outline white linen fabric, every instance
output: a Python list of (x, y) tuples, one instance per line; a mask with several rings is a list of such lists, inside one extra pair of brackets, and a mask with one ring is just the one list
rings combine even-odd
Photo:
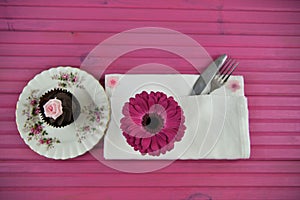
[[(242, 76), (231, 76), (225, 85), (208, 95), (202, 95), (190, 96), (192, 86), (200, 75), (185, 75), (181, 74), (167, 75), (162, 75), (152, 74), (148, 75), (140, 74), (110, 74), (105, 77), (106, 92), (110, 100), (112, 110), (110, 123), (107, 130), (104, 140), (104, 155), (105, 159), (152, 159), (156, 160), (183, 159), (246, 159), (250, 157), (249, 118), (248, 112), (247, 99), (244, 95), (244, 82)], [(176, 142), (172, 150), (158, 156), (142, 155), (128, 144), (120, 128), (120, 119), (123, 117), (122, 110), (124, 103), (129, 101), (129, 98), (143, 91), (159, 91), (163, 92), (169, 96), (173, 96), (184, 111), (186, 131), (181, 141)]]

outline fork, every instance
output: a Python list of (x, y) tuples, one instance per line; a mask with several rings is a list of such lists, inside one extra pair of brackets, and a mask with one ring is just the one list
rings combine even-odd
[(215, 90), (219, 88), (225, 84), (226, 83), (233, 72), (239, 64), (236, 60), (229, 58), (224, 64), (218, 72), (214, 77), (212, 81), (211, 82), (211, 88), (209, 93), (210, 93)]

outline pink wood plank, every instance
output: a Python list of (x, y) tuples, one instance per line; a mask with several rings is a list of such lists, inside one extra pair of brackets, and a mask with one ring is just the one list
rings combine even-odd
[(6, 1), (0, 2), (0, 5), (6, 5), (29, 6), (43, 6), (68, 7), (84, 7), (115, 8), (145, 8), (149, 9), (158, 8), (177, 9), (202, 10), (237, 10), (276, 11), (300, 11), (300, 4), (296, 1), (277, 0), (267, 1), (254, 0), (250, 1), (245, 1), (233, 0), (225, 2), (216, 0), (190, 1), (175, 0), (153, 1), (147, 1), (147, 2), (136, 0), (120, 0), (116, 1), (98, 0), (87, 0), (84, 2), (73, 0), (66, 0), (62, 2), (58, 0), (49, 1), (31, 0), (24, 1), (22, 0), (16, 0), (12, 1)]
[(294, 122), (286, 122), (288, 123), (280, 122), (270, 122), (266, 123), (260, 122), (262, 123), (256, 122), (258, 123), (253, 123), (250, 127), (250, 132), (299, 132), (300, 130), (300, 124), (298, 124)]
[(152, 199), (185, 199), (192, 198), (205, 199), (210, 198), (223, 200), (236, 199), (251, 200), (255, 199), (274, 200), (282, 200), (281, 196), (285, 199), (296, 199), (300, 196), (298, 192), (295, 188), (283, 187), (235, 187), (234, 192), (231, 187), (195, 187), (178, 187), (175, 189), (171, 187), (166, 187), (162, 188), (158, 187), (144, 188), (136, 188), (124, 187), (120, 188), (110, 187), (91, 187), (55, 188), (8, 188), (3, 191), (1, 196), (6, 199), (18, 199), (26, 197), (26, 198), (34, 200), (39, 200), (42, 195), (44, 200), (61, 199), (66, 199), (70, 198), (75, 200), (88, 198), (91, 200), (98, 200), (100, 197), (104, 199), (120, 199), (119, 194), (121, 194), (127, 198), (133, 200), (138, 200), (147, 196)]
[[(82, 174), (71, 174), (67, 173), (61, 174), (53, 174), (43, 173), (41, 174), (36, 173), (32, 174), (19, 174), (1, 175), (0, 187), (35, 187), (38, 182), (40, 187), (84, 187), (82, 186), (91, 187), (110, 187), (114, 186), (123, 187), (163, 187), (167, 186), (176, 187), (187, 187), (195, 185), (200, 186), (225, 186), (230, 187), (243, 186), (256, 187), (260, 186), (264, 187), (268, 186), (289, 187), (300, 187), (300, 181), (296, 174), (212, 174), (208, 173), (202, 174), (198, 174), (196, 179), (194, 174), (177, 174), (176, 177), (172, 174), (153, 174), (150, 176), (146, 174), (88, 174), (90, 173)], [(137, 178), (144, 181), (137, 182)], [(176, 179), (180, 179), (180, 181), (175, 181)], [(98, 181), (102, 179), (106, 181)]]
[(6, 121), (4, 122), (0, 121), (0, 126), (2, 129), (0, 132), (2, 134), (8, 134), (19, 135), (15, 122), (10, 121), (12, 122)]
[(281, 120), (288, 119), (295, 119), (299, 120), (300, 118), (300, 110), (293, 108), (295, 109), (287, 110), (273, 110), (275, 109), (269, 110), (254, 110), (254, 109), (250, 111), (250, 119), (283, 119)]
[[(254, 161), (250, 162), (241, 160), (237, 161), (223, 161), (201, 160), (203, 161), (195, 160), (189, 160), (187, 161), (174, 161), (171, 165), (152, 173), (182, 173), (182, 168), (186, 168), (189, 173), (215, 173), (219, 174), (226, 173), (231, 173), (236, 174), (241, 173), (245, 174), (262, 173), (270, 174), (275, 173), (281, 173), (294, 174), (300, 172), (300, 163), (296, 161)], [(121, 173), (114, 170), (104, 165), (97, 161), (84, 161), (86, 162), (70, 161), (67, 162), (63, 161), (56, 161), (49, 160), (45, 161), (2, 161), (0, 164), (0, 173), (42, 173), (46, 171), (50, 174), (63, 173), (93, 173), (97, 174), (110, 173)]]
[[(27, 57), (20, 56), (16, 57), (0, 56), (2, 65), (0, 68), (9, 69), (11, 68), (16, 69), (39, 69), (40, 71), (48, 69), (51, 67), (64, 66), (70, 66), (79, 67), (82, 61), (87, 56), (83, 56), (77, 57), (36, 57), (25, 56)], [(180, 58), (139, 58), (121, 57), (115, 61), (107, 68), (106, 73), (125, 73), (133, 67), (143, 64), (151, 62), (155, 62), (167, 65), (177, 70), (180, 70), (181, 73), (185, 73), (194, 74), (199, 72), (186, 61)], [(270, 72), (300, 72), (300, 68), (297, 66), (300, 64), (300, 60), (270, 60), (244, 59), (241, 61), (238, 57), (237, 59), (242, 63), (236, 71)], [(218, 54), (213, 55), (215, 59), (218, 55)], [(28, 77), (29, 81), (34, 75), (32, 77)], [(149, 70), (148, 73), (153, 72)], [(148, 71), (142, 71), (145, 73)], [(156, 72), (159, 73), (164, 73), (162, 72)]]
[[(34, 60), (33, 57), (10, 57), (4, 56), (6, 57), (1, 57), (1, 68), (20, 68), (22, 69), (27, 68), (25, 69), (34, 68), (38, 68), (49, 69), (50, 67), (57, 66), (80, 66), (81, 62), (81, 61), (80, 57), (34, 57)], [(33, 77), (29, 77), (30, 80)]]
[[(0, 43), (7, 44), (85, 44), (96, 45), (102, 41), (112, 36), (112, 33), (79, 33), (77, 32), (72, 34), (67, 32), (16, 32), (4, 31), (1, 32)], [(203, 46), (206, 47), (215, 46), (219, 47), (223, 46), (256, 47), (300, 47), (300, 37), (294, 36), (277, 36), (235, 35), (206, 35), (192, 34), (191, 37), (197, 41)], [(141, 42), (145, 43), (144, 37), (148, 37), (146, 33), (144, 34), (137, 34), (135, 43), (138, 44)], [(124, 40), (124, 44), (128, 44), (128, 42)], [(185, 45), (184, 43), (181, 45)]]
[[(219, 15), (218, 11), (214, 11), (206, 10), (202, 12), (198, 12), (197, 10), (180, 10), (158, 9), (135, 9), (125, 8), (121, 9), (111, 8), (82, 8), (60, 7), (23, 7), (6, 6), (4, 7), (0, 7), (0, 18), (17, 19), (61, 19), (84, 20), (106, 20), (143, 21), (198, 21), (200, 20), (206, 22), (217, 22)], [(293, 16), (298, 14), (296, 13), (288, 13), (282, 13), (283, 17), (281, 19), (286, 19)], [(276, 20), (280, 18), (280, 16), (276, 16)], [(271, 16), (277, 13), (271, 13)], [(128, 13), (132, 13), (129, 16)]]
[(284, 148), (283, 146), (276, 148), (266, 148), (266, 146), (261, 146), (261, 148), (253, 148), (251, 152), (252, 153), (252, 157), (258, 160), (299, 160), (299, 157), (297, 158), (296, 159), (295, 155), (300, 153), (300, 150), (298, 149)]
[(0, 120), (3, 121), (15, 121), (15, 108), (11, 109), (12, 108), (0, 108)]
[[(296, 146), (287, 147), (286, 145), (280, 145), (282, 146), (276, 145), (272, 146), (268, 145), (260, 145), (258, 146), (252, 146), (251, 149), (251, 160), (248, 162), (252, 162), (252, 160), (263, 160), (267, 161), (276, 160), (288, 161), (295, 160), (299, 160), (300, 156), (300, 149)], [(1, 148), (2, 155), (1, 153), (0, 155), (0, 159), (3, 160), (24, 160), (39, 161), (50, 160), (40, 155), (39, 155), (31, 150), (27, 147), (24, 146), (23, 148)], [(91, 155), (88, 153), (82, 156), (78, 157), (72, 160), (81, 161), (85, 161), (87, 160), (92, 161), (96, 159)], [(187, 173), (186, 169), (182, 167), (182, 174)], [(194, 167), (198, 167), (196, 163)]]
[(288, 145), (286, 146), (292, 145), (299, 146), (300, 144), (300, 136), (296, 136), (290, 135), (292, 136), (253, 136), (251, 137), (251, 141), (253, 145)]
[(254, 84), (252, 85), (246, 85), (245, 88), (245, 95), (250, 95), (248, 96), (255, 95), (275, 95), (275, 96), (279, 95), (285, 96), (289, 96), (293, 95), (298, 96), (300, 91), (298, 85), (289, 85), (288, 87), (284, 85), (266, 85), (260, 84), (262, 85)]
[(25, 20), (19, 19), (13, 20), (9, 19), (0, 20), (0, 30), (9, 31), (56, 31), (81, 32), (109, 32), (118, 33), (122, 31), (139, 27), (161, 27), (173, 29), (188, 34), (214, 34), (245, 35), (292, 35), (297, 36), (300, 32), (300, 24), (276, 24), (272, 23), (268, 24), (242, 23), (221, 23), (189, 22), (172, 22), (150, 21), (105, 21), (83, 20)]
[(5, 98), (5, 100), (1, 101), (0, 106), (0, 108), (15, 108), (17, 100), (18, 100), (18, 96), (20, 95), (10, 95), (0, 94), (0, 98)]
[[(244, 11), (218, 11), (204, 10), (200, 12), (197, 10), (182, 10), (160, 9), (136, 9), (124, 8), (120, 9), (112, 8), (77, 8), (63, 7), (65, 8), (57, 7), (24, 7), (6, 6), (4, 7), (0, 7), (0, 18), (17, 19), (61, 19), (84, 20), (104, 20), (145, 21), (176, 21), (201, 22), (246, 23), (292, 23), (290, 24), (299, 23), (300, 14), (297, 12), (266, 12)], [(132, 13), (129, 16), (128, 13)]]
[(284, 106), (290, 106), (299, 107), (300, 105), (300, 98), (298, 97), (289, 97), (289, 98), (277, 96), (275, 97), (261, 97), (257, 96), (259, 97), (252, 97), (248, 99), (249, 106), (250, 105), (255, 105), (264, 107), (273, 106), (277, 107)]
[[(35, 45), (13, 44), (3, 44), (0, 48), (0, 54), (4, 56), (68, 56), (81, 56), (86, 55), (95, 48), (95, 45)], [(243, 59), (284, 59), (299, 59), (300, 50), (297, 48), (255, 48), (235, 47), (231, 47), (229, 50), (228, 47), (207, 47), (206, 50), (210, 55), (219, 54), (223, 54), (220, 52), (226, 52), (233, 57)], [(142, 57), (169, 58), (175, 58), (179, 56), (170, 53), (164, 52), (158, 49), (141, 49), (128, 54), (126, 55), (129, 57)], [(116, 55), (116, 48), (125, 48), (125, 45), (113, 45), (108, 47), (109, 52), (101, 54), (106, 57), (112, 57)], [(191, 47), (176, 47), (181, 51), (192, 51), (189, 54), (189, 58), (195, 58), (199, 57), (199, 53)], [(137, 46), (137, 48), (141, 48), (144, 46)]]

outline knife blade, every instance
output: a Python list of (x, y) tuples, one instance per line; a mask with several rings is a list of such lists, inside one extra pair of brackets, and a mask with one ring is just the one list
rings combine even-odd
[(220, 56), (205, 69), (203, 73), (201, 73), (199, 77), (195, 83), (193, 87), (191, 95), (197, 95), (202, 94), (205, 90), (210, 84), (211, 81), (215, 75), (224, 63), (227, 58), (227, 56), (228, 55), (224, 54)]

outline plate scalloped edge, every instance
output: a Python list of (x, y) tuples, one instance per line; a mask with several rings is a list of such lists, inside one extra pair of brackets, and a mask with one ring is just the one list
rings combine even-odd
[[(37, 153), (48, 158), (64, 160), (82, 155), (93, 148), (100, 140), (106, 132), (110, 119), (110, 104), (107, 96), (103, 88), (98, 81), (90, 74), (80, 69), (67, 66), (66, 67), (59, 66), (44, 71), (36, 75), (28, 83), (23, 89), (19, 97), (16, 108), (16, 119), (17, 127), (21, 137), (30, 148)], [(79, 99), (80, 103), (84, 102), (84, 110), (91, 107), (90, 105), (85, 105), (86, 99), (81, 96), (83, 90), (90, 95), (92, 100), (93, 110), (86, 110), (88, 111), (85, 116), (87, 120), (83, 120), (78, 124), (75, 120), (74, 126), (66, 126), (69, 128), (61, 128), (60, 130), (65, 131), (68, 129), (75, 132), (72, 136), (73, 141), (64, 142), (59, 140), (57, 141), (52, 138), (48, 139), (43, 135), (44, 131), (50, 130), (52, 129), (42, 124), (40, 128), (30, 129), (29, 133), (24, 131), (24, 125), (27, 121), (23, 108), (30, 92), (34, 90), (41, 90), (39, 96), (47, 90), (59, 87), (64, 87), (71, 91)], [(62, 78), (64, 74), (72, 76)], [(38, 130), (36, 135), (32, 133), (34, 130)], [(47, 84), (43, 85), (37, 84), (41, 82)], [(39, 118), (37, 114), (35, 119), (35, 120)], [(98, 107), (99, 103), (102, 107)], [(35, 142), (35, 138), (39, 138)], [(85, 123), (90, 121), (90, 124)]]

